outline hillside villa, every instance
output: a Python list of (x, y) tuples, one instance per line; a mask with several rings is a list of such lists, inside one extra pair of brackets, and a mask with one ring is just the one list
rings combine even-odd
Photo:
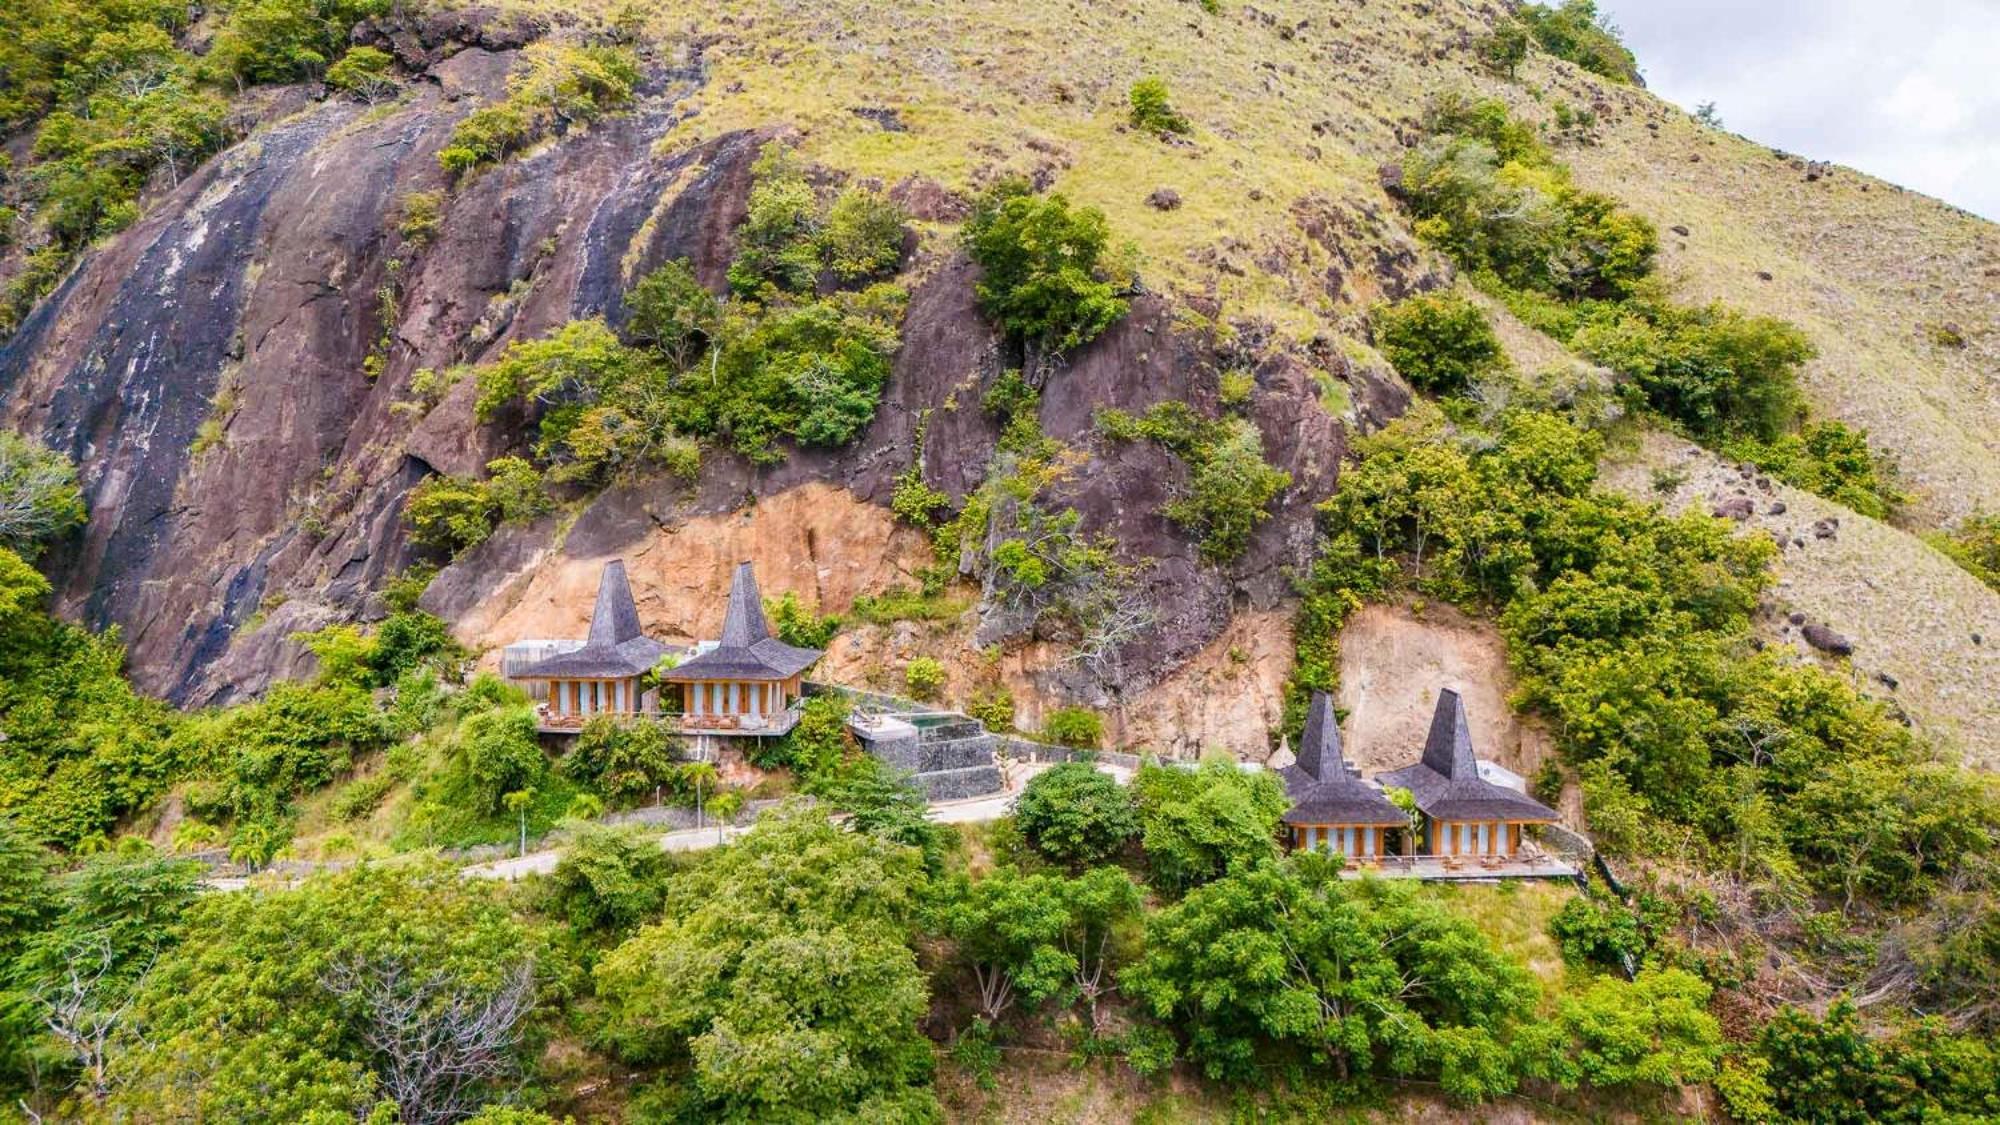
[[(1517, 787), (1519, 778), (1480, 761), (1474, 751), (1464, 706), (1458, 691), (1442, 689), (1419, 762), (1366, 780), (1344, 760), (1330, 700), (1325, 693), (1314, 693), (1295, 764), (1280, 771), (1293, 805), (1284, 817), (1292, 847), (1331, 851), (1365, 865), (1393, 858), (1384, 837), (1396, 829), (1404, 844), (1404, 856), (1436, 860), (1442, 870), (1452, 871), (1472, 861), (1490, 870), (1540, 862), (1540, 851), (1522, 838), (1525, 826), (1556, 823), (1558, 814)], [(1418, 812), (1412, 819), (1387, 798), (1386, 789), (1407, 790)]]
[[(528, 688), (537, 701), (538, 728), (545, 733), (574, 733), (600, 715), (622, 720), (658, 718), (684, 734), (765, 737), (782, 735), (796, 725), (804, 673), (822, 653), (789, 645), (770, 635), (751, 563), (742, 561), (734, 571), (720, 640), (699, 642), (686, 651), (644, 635), (623, 563), (614, 559), (603, 568), (587, 638), (581, 641), (524, 641), (508, 646), (503, 659), (504, 675)], [(661, 707), (661, 691), (676, 691), (679, 711)]]

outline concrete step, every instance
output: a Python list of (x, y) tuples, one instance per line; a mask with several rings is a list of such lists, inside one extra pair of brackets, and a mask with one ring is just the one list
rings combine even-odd
[(925, 792), (927, 799), (934, 802), (985, 796), (1003, 791), (1004, 783), (996, 766), (988, 765), (976, 767), (918, 774), (916, 780)]

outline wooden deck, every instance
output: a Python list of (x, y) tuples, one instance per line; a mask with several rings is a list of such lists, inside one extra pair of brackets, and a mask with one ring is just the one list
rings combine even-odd
[(537, 731), (544, 734), (578, 734), (591, 721), (606, 717), (623, 728), (645, 723), (659, 723), (672, 733), (691, 736), (700, 735), (751, 737), (777, 737), (788, 733), (798, 724), (799, 712), (797, 708), (765, 716), (686, 716), (677, 714), (605, 712), (591, 715), (554, 714), (544, 705), (538, 705), (536, 712)]
[(1539, 852), (1525, 852), (1512, 856), (1385, 856), (1378, 859), (1349, 864), (1342, 872), (1344, 878), (1359, 878), (1370, 875), (1381, 878), (1411, 878), (1435, 881), (1470, 881), (1525, 878), (1570, 879), (1578, 875), (1578, 868), (1562, 859)]

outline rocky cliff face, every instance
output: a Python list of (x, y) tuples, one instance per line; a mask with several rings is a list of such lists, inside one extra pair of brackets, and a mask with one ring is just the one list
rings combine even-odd
[[(523, 30), (459, 20), (363, 30), (421, 71), (409, 98), (381, 112), (338, 100), (291, 99), (294, 107), (155, 202), (146, 219), (93, 253), (0, 352), (0, 412), (79, 459), (92, 515), (87, 534), (55, 562), (63, 610), (96, 626), (122, 627), (139, 683), (184, 704), (228, 700), (300, 668), (292, 632), (378, 612), (370, 593), (412, 559), (398, 517), (407, 489), (430, 472), (472, 473), (507, 448), (513, 428), (476, 423), (469, 380), (427, 410), (409, 394), (414, 371), (482, 360), (577, 316), (622, 317), (622, 291), (652, 266), (683, 256), (719, 291), (745, 204), (751, 159), (783, 120), (678, 147), (659, 144), (703, 86), (699, 54), (677, 67), (654, 60), (638, 107), (479, 176), (449, 192), (436, 241), (413, 249), (396, 233), (404, 195), (446, 187), (435, 154), (470, 106), (500, 94)], [(1041, 418), (1049, 435), (1093, 450), (1093, 462), (1063, 496), (1137, 561), (1158, 623), (1127, 654), (1127, 687), (1136, 691), (1162, 679), (1217, 638), (1238, 610), (1277, 606), (1311, 550), (1311, 506), (1331, 490), (1347, 427), (1323, 406), (1308, 359), (1246, 327), (1229, 333), (1182, 327), (1171, 301), (1142, 296), (1128, 317), (1048, 383)], [(571, 573), (570, 564), (644, 552), (662, 536), (804, 488), (831, 486), (866, 504), (886, 505), (895, 477), (911, 463), (918, 418), (929, 417), (922, 453), (927, 478), (959, 497), (981, 482), (998, 433), (977, 406), (979, 382), (997, 373), (998, 342), (972, 306), (973, 269), (936, 229), (919, 252), (896, 370), (875, 423), (862, 440), (835, 454), (800, 452), (767, 470), (715, 453), (696, 487), (634, 481), (605, 492), (572, 518), (502, 533), (446, 570), (426, 599), (474, 644), (501, 644), (537, 624), (508, 612), (541, 573)], [(1092, 437), (1092, 412), (1180, 398), (1211, 409), (1222, 365), (1248, 367), (1258, 381), (1251, 411), (1271, 459), (1295, 481), (1245, 557), (1227, 572), (1200, 564), (1193, 546), (1156, 513), (1186, 471), (1150, 444), (1102, 445)], [(797, 538), (862, 553), (877, 548), (850, 535), (851, 507), (792, 504)], [(920, 220), (954, 217), (963, 197), (915, 175), (894, 188)], [(1364, 413), (1389, 416), (1404, 402), (1395, 386), (1352, 373)], [(1040, 679), (1047, 690), (1102, 698), (1101, 686), (1057, 665)], [(814, 589), (832, 610), (863, 588)], [(372, 382), (362, 371), (384, 337), (386, 365)], [(862, 567), (881, 580), (896, 568)]]

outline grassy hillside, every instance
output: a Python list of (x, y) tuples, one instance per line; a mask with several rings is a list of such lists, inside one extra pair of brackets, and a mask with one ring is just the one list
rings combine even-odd
[[(2000, 242), (1991, 223), (1847, 169), (1825, 168), (1699, 124), (1660, 99), (1534, 52), (1511, 83), (1480, 69), (1473, 48), (1494, 18), (1489, 5), (1373, 3), (1166, 4), (792, 3), (734, 0), (696, 12), (650, 11), (643, 32), (670, 52), (697, 53), (712, 75), (697, 108), (662, 143), (684, 147), (738, 128), (786, 123), (801, 130), (803, 152), (823, 165), (892, 182), (917, 174), (963, 191), (1010, 172), (1028, 173), (1108, 213), (1114, 230), (1137, 243), (1149, 287), (1218, 298), (1222, 319), (1265, 318), (1299, 340), (1352, 327), (1349, 318), (1380, 295), (1380, 274), (1436, 268), (1377, 184), (1377, 165), (1399, 156), (1428, 95), (1460, 89), (1501, 97), (1521, 116), (1551, 129), (1558, 105), (1595, 112), (1595, 125), (1558, 138), (1583, 187), (1612, 194), (1659, 225), (1664, 269), (1690, 303), (1715, 299), (1799, 323), (1820, 353), (1807, 372), (1808, 391), (1820, 412), (1865, 428), (1904, 468), (1920, 523), (1957, 518), (2000, 493), (2000, 399), (1991, 380), (2000, 342), (1993, 330)], [(1187, 141), (1167, 144), (1127, 126), (1129, 84), (1160, 75), (1195, 128)], [(1182, 206), (1162, 212), (1145, 201), (1160, 186), (1179, 191)], [(608, 20), (612, 5), (583, 6), (584, 19)], [(551, 10), (537, 0), (509, 0), (532, 13)]]

